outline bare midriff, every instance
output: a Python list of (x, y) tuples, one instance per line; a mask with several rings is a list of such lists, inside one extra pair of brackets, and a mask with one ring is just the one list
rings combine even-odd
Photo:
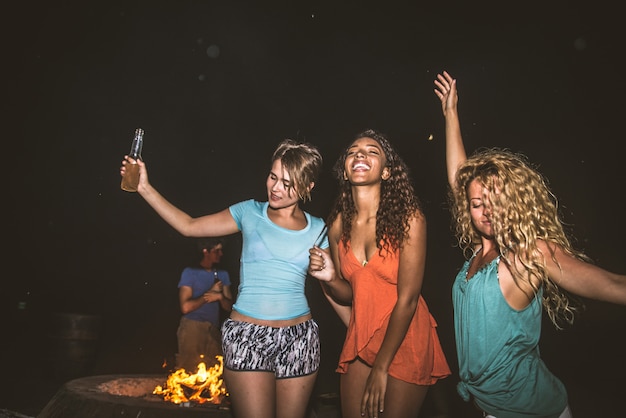
[(290, 319), (280, 320), (267, 320), (250, 317), (246, 315), (240, 313), (233, 309), (230, 315), (230, 319), (238, 321), (246, 322), (258, 325), (265, 326), (274, 327), (278, 328), (281, 327), (294, 326), (312, 319), (312, 315), (310, 313), (302, 316)]

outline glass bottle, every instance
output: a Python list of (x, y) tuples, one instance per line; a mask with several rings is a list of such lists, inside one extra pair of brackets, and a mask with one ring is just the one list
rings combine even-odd
[(133, 159), (132, 163), (127, 162), (126, 166), (126, 171), (121, 182), (121, 189), (130, 192), (136, 192), (139, 179), (139, 167), (136, 161), (140, 159), (143, 145), (143, 139), (144, 131), (140, 128), (135, 129), (135, 135), (130, 148), (129, 157)]

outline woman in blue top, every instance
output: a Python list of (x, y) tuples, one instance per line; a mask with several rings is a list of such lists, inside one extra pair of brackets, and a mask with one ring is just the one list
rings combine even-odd
[[(224, 378), (233, 408), (234, 416), (240, 418), (303, 418), (313, 389), (320, 362), (319, 330), (311, 315), (304, 290), (309, 262), (309, 249), (314, 245), (328, 248), (324, 221), (302, 210), (299, 203), (310, 199), (312, 190), (322, 165), (322, 156), (313, 145), (286, 140), (279, 144), (271, 159), (272, 164), (266, 183), (268, 202), (249, 200), (235, 204), (217, 213), (193, 218), (170, 203), (149, 183), (145, 163), (139, 160), (140, 178), (137, 191), (162, 218), (185, 237), (223, 236), (240, 232), (243, 238), (238, 295), (230, 316), (224, 323), (222, 329), (222, 342), (224, 354)], [(121, 176), (126, 174), (126, 165), (134, 161), (126, 156), (121, 168)]]
[(468, 258), (457, 276), (453, 286), (454, 321), (460, 380), (457, 391), (468, 402), (471, 398), (487, 417), (508, 418), (533, 417), (557, 418), (571, 417), (566, 390), (561, 381), (550, 372), (540, 357), (538, 345), (541, 329), (542, 306), (556, 327), (572, 322), (579, 307), (563, 291), (584, 297), (626, 305), (626, 276), (612, 273), (591, 264), (586, 256), (574, 249), (565, 234), (554, 197), (542, 176), (528, 163), (523, 155), (497, 149), (488, 149), (467, 157), (464, 148), (457, 109), (458, 99), (455, 80), (445, 71), (435, 79), (435, 93), (441, 101), (446, 127), (446, 160), (454, 225), (459, 244)]

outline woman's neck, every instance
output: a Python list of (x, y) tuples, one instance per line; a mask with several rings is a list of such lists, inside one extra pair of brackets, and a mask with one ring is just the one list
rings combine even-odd
[(303, 210), (299, 206), (297, 203), (295, 205), (283, 208), (275, 209), (268, 206), (267, 214), (268, 218), (275, 224), (286, 229), (297, 230), (305, 229), (307, 222), (306, 217)]
[(376, 216), (379, 207), (380, 197), (380, 187), (366, 186), (352, 187), (352, 196), (357, 214), (358, 213), (357, 217), (363, 219), (368, 219)]

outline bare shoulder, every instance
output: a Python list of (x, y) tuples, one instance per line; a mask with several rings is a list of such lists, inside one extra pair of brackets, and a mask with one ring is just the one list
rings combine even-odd
[(342, 221), (341, 214), (339, 214), (329, 227), (328, 234), (329, 240), (330, 240), (334, 243), (338, 243), (341, 237), (342, 231)]
[(412, 231), (425, 231), (427, 226), (427, 222), (425, 216), (421, 210), (416, 210), (411, 216), (408, 221), (409, 227), (409, 233)]
[(577, 259), (566, 252), (561, 246), (554, 242), (538, 239), (536, 242), (537, 249), (543, 258), (545, 265), (552, 277), (556, 268), (559, 272), (562, 268), (562, 264), (570, 261), (574, 261)]
[(410, 221), (411, 225), (420, 225), (425, 226), (427, 222), (424, 213), (419, 209), (418, 209), (414, 211), (414, 212), (411, 216)]
[(537, 239), (536, 241), (536, 245), (538, 249), (541, 253), (545, 255), (549, 255), (554, 254), (556, 250), (561, 248), (556, 243), (548, 241), (541, 239)]
[(427, 223), (424, 215), (421, 211), (417, 210), (411, 216), (408, 221), (408, 226), (409, 228), (405, 237), (404, 245), (408, 245), (412, 246), (417, 245), (424, 245), (426, 239), (427, 231)]

